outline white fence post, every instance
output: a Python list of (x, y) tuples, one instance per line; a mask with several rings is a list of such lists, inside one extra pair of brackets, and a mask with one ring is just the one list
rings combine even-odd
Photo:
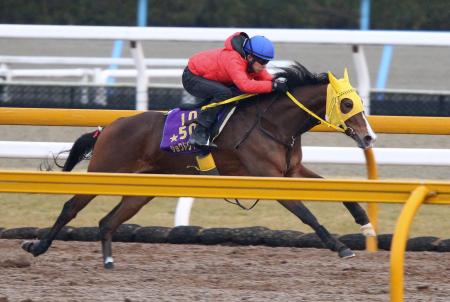
[(189, 225), (189, 221), (191, 209), (194, 201), (194, 198), (190, 197), (180, 197), (177, 204), (175, 213), (174, 226), (185, 226)]
[(355, 66), (357, 76), (358, 80), (358, 91), (360, 95), (364, 102), (366, 115), (370, 115), (370, 78), (367, 63), (363, 49), (363, 47), (359, 45), (353, 45), (352, 48), (353, 58)]
[(145, 63), (144, 59), (144, 55), (142, 45), (142, 43), (138, 41), (130, 41), (131, 52), (133, 57), (135, 61), (137, 73), (136, 96), (136, 110), (148, 110), (148, 93), (147, 89), (148, 81)]

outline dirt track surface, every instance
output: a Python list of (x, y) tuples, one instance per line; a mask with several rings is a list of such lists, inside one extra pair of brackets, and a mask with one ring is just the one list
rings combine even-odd
[[(114, 243), (115, 269), (107, 271), (102, 268), (100, 246), (99, 242), (67, 242), (57, 241), (47, 254), (34, 258), (21, 250), (19, 240), (0, 240), (0, 301), (232, 301), (389, 301), (389, 252), (372, 253), (358, 252), (354, 259), (340, 260), (335, 253), (326, 250), (251, 246), (245, 247), (123, 243)], [(450, 296), (450, 253), (421, 252), (417, 253), (407, 253), (405, 271), (405, 301), (447, 301)]]

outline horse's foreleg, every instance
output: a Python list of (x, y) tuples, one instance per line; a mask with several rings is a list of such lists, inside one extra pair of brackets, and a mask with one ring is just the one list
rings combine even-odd
[(83, 209), (96, 195), (75, 195), (69, 200), (65, 203), (63, 208), (60, 214), (55, 223), (49, 232), (45, 234), (41, 240), (35, 241), (26, 241), (22, 244), (22, 248), (26, 251), (34, 255), (35, 257), (46, 252), (51, 245), (53, 240), (55, 239), (59, 231), (70, 221), (76, 217), (77, 213)]
[[(361, 225), (361, 232), (366, 236), (376, 236), (374, 228), (370, 222), (366, 212), (357, 202), (343, 202), (344, 205), (350, 213), (354, 219), (357, 224)], [(318, 178), (323, 178), (323, 177), (300, 164), (299, 168), (297, 170), (295, 177)]]
[(124, 196), (119, 204), (107, 215), (99, 222), (100, 234), (102, 245), (102, 250), (104, 265), (105, 268), (113, 268), (114, 264), (112, 256), (112, 235), (121, 224), (127, 220), (133, 217), (142, 207), (150, 201), (154, 197), (128, 196)]
[(324, 226), (320, 225), (316, 218), (306, 206), (300, 201), (293, 201), (279, 200), (279, 203), (283, 205), (287, 209), (294, 214), (304, 223), (310, 226), (316, 233), (325, 245), (328, 248), (333, 251), (337, 251), (341, 258), (348, 258), (356, 255), (346, 246), (341, 242), (332, 236)]
[(355, 222), (361, 226), (360, 230), (364, 236), (376, 236), (376, 234), (375, 230), (370, 222), (366, 212), (359, 204), (360, 203), (352, 202), (343, 202), (344, 205), (355, 219)]

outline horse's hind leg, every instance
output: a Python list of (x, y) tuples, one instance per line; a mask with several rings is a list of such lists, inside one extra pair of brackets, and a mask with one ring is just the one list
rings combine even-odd
[(105, 268), (112, 268), (114, 264), (112, 256), (112, 235), (121, 224), (127, 220), (133, 217), (142, 207), (150, 201), (154, 197), (132, 196), (124, 196), (119, 204), (107, 215), (102, 219), (99, 224), (100, 232), (100, 236), (102, 244), (102, 250), (104, 265)]
[(310, 226), (316, 233), (328, 249), (338, 252), (341, 258), (347, 258), (355, 256), (354, 252), (350, 250), (347, 246), (332, 236), (324, 226), (320, 225), (316, 218), (304, 204), (300, 201), (293, 201), (279, 200), (279, 203), (283, 205), (287, 209), (298, 217), (304, 223)]
[(46, 252), (51, 245), (53, 240), (55, 239), (59, 231), (69, 222), (76, 217), (77, 213), (83, 209), (96, 195), (75, 195), (65, 203), (63, 208), (60, 214), (55, 223), (49, 232), (45, 234), (41, 240), (35, 241), (26, 241), (22, 244), (22, 248), (26, 251), (34, 255), (35, 257)]
[[(360, 205), (359, 203), (355, 202), (343, 202), (344, 205), (350, 213), (354, 219), (357, 224), (361, 225), (361, 232), (366, 236), (376, 236), (374, 228), (370, 222), (366, 212)], [(314, 178), (323, 178), (323, 177), (312, 171), (300, 164), (299, 172), (301, 177)]]

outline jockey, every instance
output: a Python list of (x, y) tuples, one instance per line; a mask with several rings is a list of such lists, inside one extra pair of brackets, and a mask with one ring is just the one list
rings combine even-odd
[[(243, 93), (269, 93), (273, 91), (287, 92), (287, 82), (275, 80), (271, 74), (266, 70), (266, 64), (274, 58), (274, 47), (271, 41), (263, 36), (255, 36), (251, 38), (244, 32), (238, 32), (227, 38), (223, 48), (214, 49), (203, 51), (193, 55), (189, 60), (188, 65), (183, 72), (182, 81), (185, 90), (195, 97), (205, 100), (209, 103), (213, 103), (225, 100)], [(217, 146), (210, 142), (210, 129), (222, 107), (218, 106), (207, 110), (201, 111), (197, 119), (197, 125), (189, 140), (190, 144), (202, 149), (216, 148)]]

